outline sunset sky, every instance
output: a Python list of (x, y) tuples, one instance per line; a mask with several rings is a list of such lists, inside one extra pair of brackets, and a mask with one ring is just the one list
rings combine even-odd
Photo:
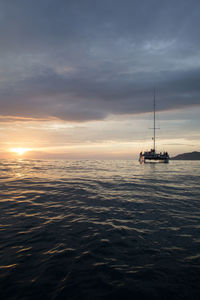
[(185, 152), (200, 150), (200, 35), (200, 2), (196, 0), (161, 1), (157, 0), (58, 0), (0, 0), (0, 149), (1, 158), (25, 157), (32, 158), (103, 158), (124, 159), (137, 158), (139, 151), (152, 148), (153, 91), (156, 87), (157, 128), (157, 149), (161, 151), (166, 150), (172, 155)]

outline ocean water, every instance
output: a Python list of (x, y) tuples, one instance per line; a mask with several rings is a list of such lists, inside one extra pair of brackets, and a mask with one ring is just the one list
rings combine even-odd
[(172, 161), (168, 164), (149, 164), (141, 165), (136, 161), (75, 161), (19, 160), (11, 161), (3, 160), (0, 165), (0, 299), (139, 299), (200, 299), (200, 162), (190, 161)]

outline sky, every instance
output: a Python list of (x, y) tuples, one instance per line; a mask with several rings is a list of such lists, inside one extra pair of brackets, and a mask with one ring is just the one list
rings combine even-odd
[(173, 1), (147, 0), (22, 0), (0, 0), (0, 149), (0, 158), (12, 158), (20, 156), (31, 158), (107, 159), (135, 159), (140, 151), (152, 148), (153, 104), (153, 92), (155, 87), (156, 93), (157, 151), (168, 151), (171, 156), (180, 153), (200, 150), (200, 37), (199, 33), (200, 23), (200, 0), (179, 0)]

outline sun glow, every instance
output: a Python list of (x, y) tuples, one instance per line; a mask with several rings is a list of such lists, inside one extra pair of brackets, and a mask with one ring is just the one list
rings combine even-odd
[(32, 149), (26, 148), (13, 148), (12, 147), (11, 152), (17, 153), (18, 155), (22, 155), (27, 152), (31, 150)]

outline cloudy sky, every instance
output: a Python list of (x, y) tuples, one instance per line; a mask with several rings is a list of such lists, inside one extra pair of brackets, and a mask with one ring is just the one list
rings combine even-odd
[(157, 133), (157, 149), (166, 150), (172, 154), (200, 150), (200, 33), (200, 0), (179, 0), (173, 1), (147, 0), (29, 0), (0, 0), (0, 153), (2, 158), (18, 154), (10, 151), (17, 148), (29, 149), (26, 154), (30, 157), (101, 158), (135, 158), (139, 152), (152, 146), (152, 128), (153, 91), (156, 87), (157, 126), (160, 128)]

